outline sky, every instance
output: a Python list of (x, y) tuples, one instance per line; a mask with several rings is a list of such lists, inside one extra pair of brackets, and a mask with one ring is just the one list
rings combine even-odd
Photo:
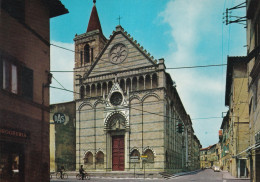
[[(227, 56), (242, 56), (246, 55), (246, 38), (245, 25), (237, 24), (232, 24), (228, 25), (224, 24), (223, 13), (227, 8), (231, 8), (243, 2), (245, 0), (108, 0), (97, 0), (96, 6), (104, 35), (108, 39), (119, 22), (118, 17), (120, 16), (120, 24), (128, 33), (156, 59), (164, 58), (165, 62), (166, 68), (171, 68), (204, 65), (226, 64), (227, 60)], [(224, 105), (225, 97), (226, 66), (220, 66), (218, 67), (211, 67), (191, 69), (167, 69), (166, 71), (171, 74), (172, 79), (176, 82), (178, 92), (185, 108), (192, 120), (194, 130), (200, 141), (203, 148), (218, 142), (218, 134), (222, 121), (222, 112), (227, 112), (228, 108)], [(70, 12), (68, 14), (50, 19), (50, 35), (51, 43), (67, 49), (66, 50), (51, 45), (51, 71), (72, 71), (74, 66), (74, 52), (69, 50), (74, 50), (74, 40), (75, 34), (81, 34), (86, 32), (89, 19), (93, 4), (93, 0), (60, 0)], [(61, 73), (53, 72), (52, 86), (73, 90), (73, 73)], [(73, 93), (62, 90), (51, 89), (50, 98), (51, 104), (65, 102), (73, 100)], [(245, 7), (231, 12), (232, 16), (245, 16)]]

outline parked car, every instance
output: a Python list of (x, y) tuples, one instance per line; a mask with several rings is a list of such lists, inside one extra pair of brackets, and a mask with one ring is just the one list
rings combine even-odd
[(220, 168), (218, 166), (214, 166), (213, 170), (215, 171), (213, 172), (220, 172)]

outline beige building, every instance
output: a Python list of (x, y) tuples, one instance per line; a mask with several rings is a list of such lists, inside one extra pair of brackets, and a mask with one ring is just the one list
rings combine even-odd
[(200, 168), (203, 169), (208, 168), (212, 168), (214, 166), (219, 166), (218, 154), (217, 145), (218, 144), (213, 144), (215, 145), (212, 145), (208, 147), (200, 149)]
[(222, 134), (220, 136), (220, 140), (221, 154), (219, 158), (220, 159), (219, 164), (220, 162), (220, 167), (223, 171), (227, 171), (230, 172), (230, 165), (232, 161), (231, 157), (230, 156), (230, 142), (231, 130), (229, 116), (229, 111), (224, 118), (223, 116), (223, 120), (220, 128), (222, 132), (221, 132)]
[(247, 61), (246, 57), (228, 57), (227, 64), (226, 89), (225, 105), (229, 107), (229, 112), (228, 116), (230, 129), (229, 132), (229, 136), (230, 168), (230, 172), (232, 176), (239, 177), (245, 177), (249, 174), (247, 174), (249, 162), (249, 159), (246, 153), (246, 151), (249, 146), (249, 123), (248, 104), (247, 99), (248, 101), (248, 88), (247, 65)]
[[(151, 172), (175, 172), (192, 169), (199, 165), (190, 164), (194, 159), (190, 152), (190, 147), (194, 147), (193, 151), (198, 151), (199, 143), (198, 138), (194, 139), (194, 135), (190, 118), (186, 112), (176, 89), (175, 83), (165, 69), (164, 59), (156, 60), (119, 25), (108, 39), (103, 35), (95, 4), (94, 3), (86, 33), (75, 36), (75, 54), (74, 97), (76, 104), (76, 168), (83, 164), (86, 171), (142, 171), (145, 169)], [(184, 131), (180, 133), (176, 131), (176, 125), (180, 123), (183, 125)], [(196, 142), (189, 147), (189, 143), (193, 143)]]
[(247, 151), (247, 152), (250, 157), (250, 167), (249, 169), (250, 173), (250, 177), (253, 182), (257, 182), (260, 181), (260, 116), (259, 118), (260, 106), (259, 102), (260, 94), (260, 52), (260, 2), (257, 0), (248, 0), (247, 3), (247, 52), (248, 52), (247, 56), (249, 63), (248, 62), (249, 88), (248, 86), (249, 92), (248, 100), (249, 108), (249, 113), (250, 121), (249, 125), (250, 141), (250, 146)]

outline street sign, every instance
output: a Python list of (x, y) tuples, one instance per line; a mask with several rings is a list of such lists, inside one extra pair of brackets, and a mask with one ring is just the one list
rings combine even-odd
[(62, 113), (54, 113), (53, 118), (54, 123), (57, 124), (63, 124), (65, 121), (65, 115)]
[(146, 161), (148, 157), (147, 155), (141, 155), (141, 159), (144, 161)]
[(139, 162), (139, 156), (130, 156), (131, 163), (132, 162)]

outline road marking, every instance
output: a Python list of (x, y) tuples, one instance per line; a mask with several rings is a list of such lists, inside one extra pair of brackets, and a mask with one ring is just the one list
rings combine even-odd
[(226, 182), (226, 180), (223, 180), (223, 182)]

